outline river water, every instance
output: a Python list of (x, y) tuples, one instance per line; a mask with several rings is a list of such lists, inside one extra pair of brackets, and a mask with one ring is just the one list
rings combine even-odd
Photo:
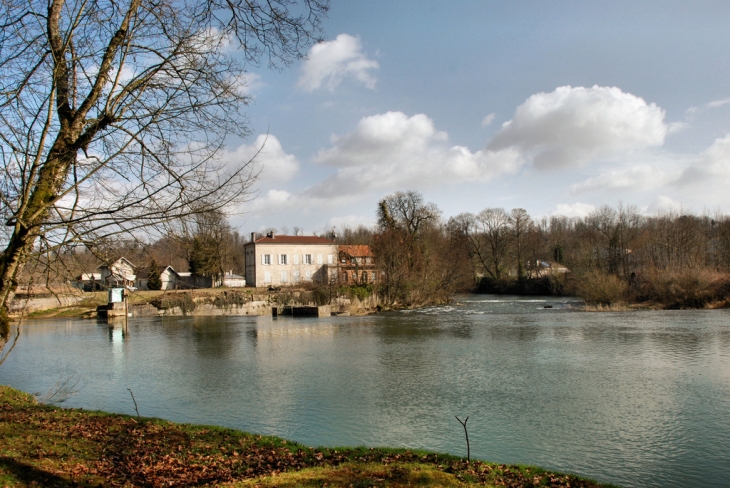
[(73, 394), (62, 405), (134, 414), (134, 406), (127, 387), (133, 391), (141, 414), (183, 422), (214, 424), (292, 439), (308, 445), (404, 446), (467, 455), (463, 429), (454, 417), (467, 418), (472, 457), (500, 462), (534, 464), (625, 486), (728, 486), (730, 482), (730, 310), (587, 313), (574, 310), (570, 299), (481, 296), (459, 296), (454, 305), (370, 316), (301, 319), (260, 317), (179, 317), (130, 319), (127, 335), (120, 326), (85, 320), (37, 320), (23, 327), (20, 342), (0, 369), (0, 382), (42, 396), (66, 381)]

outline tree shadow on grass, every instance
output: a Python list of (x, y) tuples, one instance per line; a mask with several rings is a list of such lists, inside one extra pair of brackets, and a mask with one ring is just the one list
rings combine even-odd
[(14, 477), (19, 481), (25, 484), (29, 485), (34, 482), (39, 486), (50, 487), (78, 487), (89, 488), (99, 485), (80, 482), (72, 481), (37, 468), (31, 465), (20, 462), (12, 458), (4, 456), (0, 456), (0, 472), (4, 472)]

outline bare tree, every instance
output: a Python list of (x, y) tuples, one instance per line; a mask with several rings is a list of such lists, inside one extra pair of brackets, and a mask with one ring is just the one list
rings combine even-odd
[(509, 217), (510, 227), (514, 244), (515, 254), (517, 265), (517, 270), (518, 280), (524, 280), (526, 277), (526, 272), (524, 259), (525, 255), (524, 251), (525, 243), (528, 233), (533, 225), (531, 218), (525, 209), (517, 208), (511, 211)]
[(431, 203), (425, 203), (421, 194), (414, 191), (400, 192), (400, 191), (384, 198), (379, 204), (379, 223), (382, 228), (394, 226), (402, 229), (410, 236), (417, 239), (420, 232), (429, 225), (436, 225), (439, 221), (441, 212), (435, 204)]
[(4, 250), (0, 256), (0, 347), (6, 342), (9, 333), (8, 306), (15, 293), (18, 275), (40, 246), (46, 251), (77, 241), (91, 247), (99, 236), (127, 233), (199, 210), (223, 209), (246, 199), (255, 177), (250, 161), (226, 168), (218, 153), (229, 135), (244, 136), (249, 134), (242, 109), (249, 100), (244, 90), (246, 65), (266, 58), (271, 66), (283, 66), (302, 56), (307, 46), (318, 40), (320, 22), (328, 7), (328, 0), (249, 0), (241, 3), (216, 0), (43, 0), (3, 0), (0, 4), (0, 151), (3, 164), (0, 186), (0, 213), (5, 223)]

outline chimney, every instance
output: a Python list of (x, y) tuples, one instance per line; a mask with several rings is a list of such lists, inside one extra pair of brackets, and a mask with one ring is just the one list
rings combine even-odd
[(250, 242), (254, 242), (256, 237), (256, 233), (255, 232), (251, 232), (250, 237)]

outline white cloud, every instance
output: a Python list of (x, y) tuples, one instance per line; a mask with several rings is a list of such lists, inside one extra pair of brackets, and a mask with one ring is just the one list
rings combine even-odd
[(581, 166), (596, 158), (607, 157), (633, 150), (662, 145), (669, 129), (664, 122), (665, 112), (654, 104), (648, 104), (642, 99), (631, 94), (622, 92), (619, 88), (595, 86), (591, 88), (563, 86), (550, 93), (540, 93), (533, 95), (517, 108), (512, 119), (504, 124), (501, 130), (488, 145), (488, 149), (496, 151), (512, 147), (518, 149), (532, 160), (536, 168), (544, 169), (565, 168)]
[(712, 101), (705, 105), (709, 108), (717, 108), (727, 104), (730, 104), (730, 98), (726, 98), (724, 99)]
[(259, 176), (260, 181), (288, 181), (296, 174), (299, 168), (299, 162), (295, 156), (285, 152), (279, 140), (274, 135), (259, 135), (254, 143), (249, 145), (244, 144), (232, 151), (224, 151), (223, 160), (230, 164), (241, 164), (255, 158), (256, 172), (260, 171)]
[(482, 127), (486, 127), (490, 125), (494, 120), (496, 116), (496, 114), (494, 113), (490, 113), (482, 119), (481, 125)]
[(373, 214), (365, 216), (363, 215), (358, 215), (350, 214), (348, 215), (338, 216), (330, 218), (327, 223), (326, 228), (330, 229), (334, 228), (338, 231), (345, 228), (355, 229), (361, 226), (368, 227), (372, 227), (375, 225), (376, 221)]
[(646, 208), (643, 213), (647, 215), (656, 215), (669, 212), (681, 212), (683, 208), (682, 204), (668, 196), (660, 196), (650, 204)]
[(552, 212), (552, 215), (560, 215), (568, 217), (578, 217), (582, 218), (586, 216), (597, 209), (594, 205), (577, 202), (572, 204), (558, 204), (554, 212)]
[(322, 150), (315, 156), (315, 161), (338, 168), (335, 174), (307, 190), (307, 195), (318, 198), (360, 194), (373, 190), (384, 191), (406, 187), (415, 189), (465, 181), (488, 181), (500, 174), (515, 172), (522, 164), (519, 153), (511, 148), (498, 151), (482, 151), (472, 152), (464, 146), (449, 146), (447, 133), (436, 130), (432, 120), (425, 115), (419, 114), (409, 117), (401, 112), (389, 112), (361, 119), (353, 132), (341, 137), (333, 137), (331, 148)]
[(727, 188), (726, 184), (730, 183), (730, 134), (727, 134), (724, 138), (716, 139), (712, 145), (700, 155), (695, 162), (685, 169), (675, 183), (677, 186), (684, 187), (701, 185), (708, 189), (722, 185), (721, 192), (725, 193)]
[(641, 191), (658, 187), (667, 183), (670, 178), (666, 172), (649, 165), (641, 165), (625, 169), (613, 171), (596, 176), (570, 186), (570, 194), (590, 193), (600, 191), (626, 189)]
[(344, 33), (337, 36), (336, 40), (318, 43), (311, 48), (307, 58), (302, 67), (302, 72), (297, 85), (303, 90), (311, 92), (325, 86), (332, 92), (345, 78), (351, 78), (373, 90), (377, 80), (371, 72), (379, 68), (378, 62), (368, 58), (362, 51), (362, 46), (359, 38)]

